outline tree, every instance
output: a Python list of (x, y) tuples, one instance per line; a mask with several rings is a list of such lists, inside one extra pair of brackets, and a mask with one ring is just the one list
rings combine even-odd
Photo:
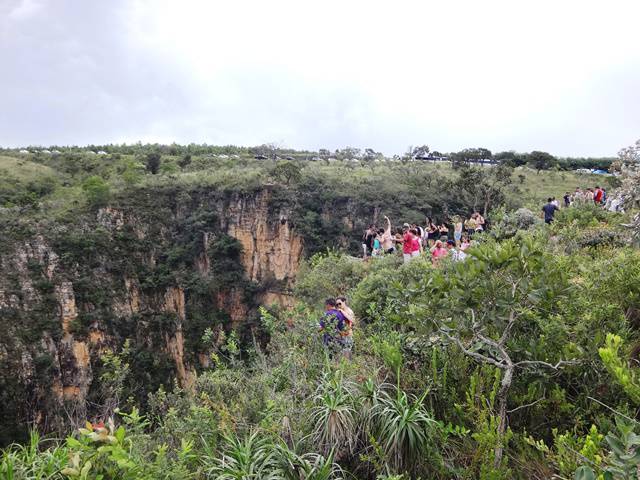
[(512, 150), (510, 151), (505, 151), (494, 154), (494, 159), (501, 164), (506, 164), (512, 167), (517, 167), (526, 164), (527, 158), (526, 154), (521, 154)]
[(373, 149), (371, 148), (367, 148), (364, 150), (363, 159), (365, 161), (370, 162), (383, 158), (383, 157), (382, 153), (377, 152)]
[(547, 170), (552, 168), (558, 164), (557, 159), (549, 153), (540, 151), (532, 151), (528, 156), (528, 162), (532, 168), (534, 168), (538, 173), (542, 170)]
[(180, 168), (184, 169), (185, 168), (189, 165), (190, 165), (192, 161), (192, 157), (191, 154), (186, 154), (182, 159), (177, 162)]
[(249, 152), (257, 156), (263, 156), (270, 159), (276, 159), (279, 149), (277, 143), (266, 143), (249, 149)]
[(346, 147), (342, 149), (336, 150), (335, 155), (336, 153), (336, 158), (343, 159), (357, 159), (361, 158), (361, 150), (358, 148), (350, 147)]
[(421, 145), (423, 146), (414, 147), (411, 152), (411, 158), (424, 159), (428, 157), (430, 151), (430, 147), (427, 145)]
[(631, 163), (640, 164), (640, 139), (635, 142), (635, 144), (624, 148), (620, 150), (618, 154), (619, 158), (622, 162), (627, 164)]
[[(625, 209), (637, 208), (640, 204), (640, 139), (633, 145), (622, 149), (619, 153), (619, 168), (621, 172), (622, 185), (618, 193), (624, 201)], [(631, 229), (636, 240), (640, 240), (640, 213), (635, 213), (631, 223), (624, 225)]]
[(91, 176), (85, 180), (82, 187), (86, 194), (88, 203), (91, 207), (96, 209), (104, 206), (108, 203), (110, 196), (110, 188), (108, 183), (98, 176)]
[(282, 181), (284, 181), (287, 186), (292, 182), (296, 183), (300, 181), (302, 177), (301, 169), (299, 165), (293, 162), (289, 161), (285, 161), (283, 162), (279, 162), (274, 169), (273, 172), (274, 177)]
[(160, 168), (161, 162), (161, 157), (160, 153), (156, 152), (146, 154), (146, 169), (152, 174), (157, 174)]
[(482, 244), (472, 251), (473, 261), (466, 265), (458, 265), (454, 274), (444, 275), (435, 282), (438, 288), (437, 295), (444, 294), (443, 303), (434, 308), (447, 312), (447, 318), (435, 322), (442, 336), (479, 364), (492, 365), (501, 372), (500, 385), (496, 398), (498, 406), (496, 431), (497, 439), (494, 452), (494, 469), (500, 468), (503, 461), (510, 389), (517, 376), (527, 372), (537, 376), (556, 371), (561, 367), (575, 362), (546, 358), (538, 361), (536, 355), (545, 350), (543, 343), (547, 339), (537, 336), (548, 312), (558, 308), (565, 296), (567, 281), (560, 266), (545, 258), (546, 253), (543, 245), (529, 235), (499, 243)]
[(503, 202), (505, 198), (506, 189), (513, 184), (512, 175), (514, 170), (506, 164), (502, 164), (491, 167), (485, 167), (465, 168), (460, 171), (460, 175), (454, 183), (453, 189), (458, 192), (459, 197), (475, 210), (482, 208), (483, 216), (486, 216), (490, 208)]
[(468, 148), (456, 153), (449, 154), (453, 168), (458, 168), (468, 166), (472, 163), (487, 163), (492, 161), (493, 157), (491, 151), (482, 147), (477, 148)]

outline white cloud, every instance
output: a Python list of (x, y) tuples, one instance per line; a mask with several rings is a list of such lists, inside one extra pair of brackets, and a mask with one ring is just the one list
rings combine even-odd
[(26, 20), (38, 13), (42, 9), (42, 5), (41, 1), (35, 0), (19, 0), (16, 5), (12, 6), (10, 4), (10, 8), (8, 15), (9, 20), (19, 21)]
[[(63, 8), (49, 8), (50, 22), (58, 25), (56, 41), (47, 52), (66, 64), (73, 87), (42, 88), (42, 82), (22, 84), (20, 95), (26, 96), (32, 87), (47, 104), (49, 95), (77, 105), (79, 97), (102, 112), (100, 122), (85, 113), (78, 132), (68, 111), (67, 127), (24, 130), (25, 126), (1, 124), (0, 143), (41, 142), (75, 142), (147, 139), (246, 144), (275, 141), (298, 147), (371, 146), (389, 153), (401, 152), (410, 144), (427, 143), (440, 150), (455, 150), (470, 146), (523, 150), (542, 149), (565, 155), (611, 155), (640, 135), (637, 85), (640, 80), (640, 58), (635, 33), (640, 4), (630, 1), (597, 2), (566, 0), (562, 2), (465, 1), (451, 2), (413, 1), (395, 2), (330, 0), (315, 4), (290, 0), (215, 2), (203, 0), (122, 0), (101, 6), (91, 20), (95, 28), (77, 32), (72, 22), (82, 18), (72, 11), (75, 2), (68, 1)], [(27, 49), (24, 39), (11, 46), (16, 55), (37, 57), (45, 48)], [(81, 15), (93, 15), (87, 6)]]

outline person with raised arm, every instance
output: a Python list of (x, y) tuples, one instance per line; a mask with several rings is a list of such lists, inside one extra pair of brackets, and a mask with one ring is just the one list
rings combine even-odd
[(395, 241), (394, 237), (391, 232), (391, 223), (389, 218), (386, 215), (384, 218), (386, 222), (386, 227), (382, 235), (382, 248), (385, 253), (390, 254), (395, 252)]

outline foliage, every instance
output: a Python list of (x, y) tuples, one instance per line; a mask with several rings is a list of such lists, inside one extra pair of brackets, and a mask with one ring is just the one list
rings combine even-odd
[(606, 337), (606, 344), (598, 350), (601, 359), (610, 374), (635, 404), (640, 404), (640, 380), (634, 370), (629, 367), (625, 361), (621, 358), (620, 351), (622, 344), (622, 338), (614, 334), (608, 333)]
[(536, 151), (532, 151), (528, 157), (528, 161), (531, 165), (538, 173), (542, 170), (546, 170), (551, 168), (557, 165), (557, 159), (550, 154), (546, 152)]
[(152, 152), (147, 154), (145, 159), (146, 167), (147, 171), (154, 175), (159, 172), (162, 161), (160, 153), (156, 152)]
[(107, 182), (106, 182), (101, 178), (97, 176), (91, 176), (84, 181), (83, 188), (86, 194), (88, 204), (93, 208), (105, 207), (108, 202), (110, 197), (110, 188)]
[[(268, 145), (251, 149), (235, 147), (134, 145), (107, 147), (100, 157), (69, 148), (54, 156), (10, 157), (11, 181), (0, 180), (2, 248), (0, 378), (0, 413), (22, 427), (31, 419), (67, 440), (33, 436), (24, 446), (11, 445), (0, 452), (0, 476), (10, 478), (142, 478), (430, 479), (631, 478), (638, 462), (636, 360), (640, 321), (640, 256), (622, 232), (632, 214), (612, 214), (593, 205), (561, 210), (552, 226), (538, 226), (539, 200), (593, 180), (566, 172), (539, 172), (520, 166), (529, 162), (529, 154), (495, 154), (501, 165), (473, 168), (471, 159), (492, 158), (484, 149), (467, 149), (454, 168), (441, 162), (386, 161), (374, 149), (326, 151), (315, 161), (312, 153), (292, 152)], [(480, 236), (464, 262), (443, 261), (435, 267), (426, 256), (404, 265), (400, 256), (390, 255), (365, 262), (350, 255), (361, 252), (361, 229), (389, 213), (396, 225), (405, 220), (422, 223), (426, 214), (441, 220), (487, 206), (493, 232)], [(295, 289), (296, 305), (257, 309), (258, 296), (287, 284), (268, 279), (261, 284), (250, 281), (243, 267), (244, 253), (224, 214), (254, 202), (281, 233), (300, 232), (309, 260), (302, 266)], [(65, 416), (92, 420), (76, 431), (52, 414), (59, 405), (50, 393), (56, 381), (74, 376), (65, 359), (79, 352), (54, 353), (53, 345), (78, 346), (82, 341), (103, 358), (91, 358), (92, 383), (86, 403), (65, 402)], [(329, 359), (316, 328), (324, 298), (345, 294), (357, 314), (353, 359)], [(62, 328), (59, 298), (70, 281), (78, 317)], [(109, 187), (109, 202), (85, 200), (91, 189), (82, 187), (101, 183)], [(182, 384), (178, 384), (173, 338), (184, 337)], [(226, 303), (237, 302), (248, 308), (245, 321), (231, 320)], [(134, 314), (132, 304), (113, 305), (127, 291), (140, 296), (140, 306)], [(2, 439), (20, 439), (13, 423), (2, 427)], [(157, 172), (144, 169), (147, 158), (162, 155)], [(30, 365), (28, 386), (14, 372), (27, 372), (21, 364)], [(511, 209), (525, 205), (532, 198), (536, 209)], [(31, 308), (26, 312), (14, 306), (29, 301)], [(429, 155), (425, 145), (410, 153)], [(98, 332), (109, 333), (107, 344)]]
[(288, 186), (292, 183), (298, 183), (302, 178), (302, 174), (301, 169), (299, 165), (291, 161), (285, 161), (277, 163), (273, 170), (273, 174), (275, 178), (284, 182)]

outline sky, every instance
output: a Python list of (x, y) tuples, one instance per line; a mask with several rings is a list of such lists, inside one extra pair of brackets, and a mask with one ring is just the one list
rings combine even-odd
[(469, 147), (522, 151), (543, 150), (559, 156), (615, 156), (618, 150), (640, 138), (640, 3), (636, 1), (511, 0), (405, 1), (348, 0), (313, 2), (297, 0), (0, 0), (0, 147), (150, 142), (255, 145), (266, 143), (308, 149), (354, 147), (375, 149), (389, 155), (406, 151), (409, 146), (426, 145), (443, 153)]

